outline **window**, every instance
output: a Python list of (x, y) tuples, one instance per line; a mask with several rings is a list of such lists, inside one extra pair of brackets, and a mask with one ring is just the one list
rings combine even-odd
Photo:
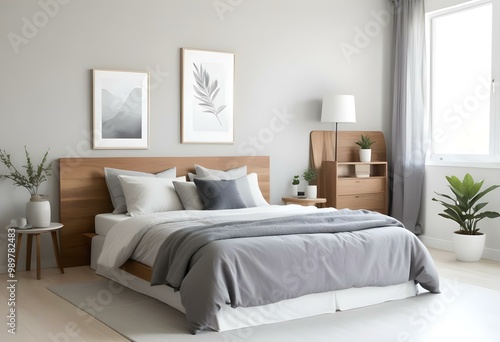
[(473, 1), (462, 5), (434, 12), (428, 14), (429, 70), (429, 113), (430, 135), (430, 159), (435, 161), (500, 162), (499, 146), (500, 133), (497, 125), (499, 114), (495, 107), (496, 97), (494, 86), (495, 72), (498, 72), (498, 58), (494, 57), (497, 52), (493, 42), (500, 43), (493, 36), (495, 19), (492, 1)]

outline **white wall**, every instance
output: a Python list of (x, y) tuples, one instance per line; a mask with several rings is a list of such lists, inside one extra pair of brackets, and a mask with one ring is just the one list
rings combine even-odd
[[(255, 154), (271, 156), (271, 201), (276, 205), (287, 192), (292, 175), (302, 172), (308, 166), (310, 130), (332, 130), (332, 125), (319, 123), (322, 94), (332, 88), (340, 94), (355, 94), (357, 101), (357, 123), (340, 125), (342, 130), (381, 130), (388, 134), (390, 105), (391, 28), (386, 9), (391, 4), (385, 0), (254, 0), (250, 1), (208, 0), (106, 0), (1, 0), (0, 5), (0, 76), (0, 116), (0, 148), (8, 150), (16, 164), (23, 164), (23, 146), (27, 146), (36, 161), (50, 147), (50, 160), (62, 157), (221, 155)], [(236, 56), (235, 73), (235, 142), (231, 145), (180, 144), (179, 65), (181, 47), (234, 52)], [(153, 71), (151, 76), (151, 120), (150, 149), (138, 151), (126, 150), (91, 150), (92, 100), (91, 70), (95, 69), (107, 69)], [(10, 181), (2, 180), (0, 184), (0, 227), (6, 226), (12, 217), (23, 216), (28, 194), (24, 189), (14, 189)], [(56, 173), (40, 190), (50, 196), (54, 221), (58, 219), (58, 177)], [(270, 124), (278, 111), (294, 116), (274, 133)], [(44, 241), (44, 265), (54, 265), (50, 243)], [(4, 235), (0, 247), (0, 268), (6, 269), (6, 244)], [(225, 5), (225, 13), (217, 12), (216, 5)], [(249, 148), (256, 137), (260, 143)], [(10, 42), (15, 36), (18, 44)], [(1, 165), (0, 172), (7, 171)]]
[(453, 6), (470, 1), (472, 0), (425, 0), (425, 8), (426, 12), (429, 12)]
[[(461, 179), (468, 171), (476, 180), (485, 179), (485, 183), (484, 188), (494, 184), (500, 184), (500, 172), (499, 168), (482, 168), (477, 166), (469, 167), (435, 166), (427, 165), (425, 172), (425, 180), (423, 198), (422, 202), (421, 223), (425, 232), (421, 237), (422, 241), (428, 246), (448, 250), (452, 250), (453, 245), (452, 240), (452, 234), (457, 228), (452, 221), (438, 216), (438, 213), (442, 212), (443, 208), (439, 203), (431, 201), (435, 195), (435, 191), (442, 193), (450, 193), (447, 184), (445, 176), (455, 175)], [(487, 234), (485, 251), (483, 255), (484, 258), (500, 261), (500, 219), (490, 220), (486, 219), (481, 222), (481, 231)], [(426, 11), (436, 10), (466, 2), (468, 2), (463, 0), (426, 0)], [(489, 210), (500, 211), (500, 189), (494, 192), (489, 194), (484, 198), (489, 204), (484, 210)]]

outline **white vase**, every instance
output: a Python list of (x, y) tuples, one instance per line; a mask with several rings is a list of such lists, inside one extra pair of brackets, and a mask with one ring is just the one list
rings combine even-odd
[(317, 186), (315, 185), (308, 185), (307, 189), (306, 190), (306, 194), (307, 198), (312, 199), (318, 198), (317, 197)]
[(359, 152), (360, 161), (363, 162), (370, 162), (371, 160), (371, 149), (360, 149)]
[(298, 194), (298, 185), (296, 185), (292, 184), (291, 187), (291, 196), (297, 196)]
[(460, 261), (471, 262), (479, 261), (481, 259), (485, 245), (485, 234), (477, 235), (470, 235), (458, 234), (456, 231), (453, 235), (454, 246), (454, 250), (456, 257), (456, 259)]
[(51, 219), (51, 215), (50, 202), (46, 199), (39, 195), (33, 195), (30, 200), (26, 205), (26, 215), (28, 223), (32, 225), (35, 228), (41, 228), (50, 226)]

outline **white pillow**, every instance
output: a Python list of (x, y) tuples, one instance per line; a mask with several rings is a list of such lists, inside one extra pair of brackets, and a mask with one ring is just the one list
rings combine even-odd
[(120, 181), (118, 177), (121, 175), (132, 176), (151, 177), (172, 178), (176, 178), (176, 167), (166, 170), (156, 174), (127, 170), (118, 169), (105, 167), (104, 170), (105, 175), (105, 179), (114, 209), (113, 214), (119, 214), (126, 213), (127, 211), (126, 203), (122, 187)]
[(173, 181), (186, 181), (185, 176), (173, 178), (139, 177), (119, 175), (119, 177), (123, 190), (129, 215), (133, 216), (147, 213), (162, 212), (167, 211), (182, 210), (183, 206), (174, 188)]
[(251, 173), (247, 175), (247, 178), (252, 198), (256, 205), (257, 206), (265, 206), (270, 204), (265, 200), (265, 199), (260, 189), (258, 181), (258, 175), (255, 173)]
[(194, 176), (204, 178), (202, 177), (214, 176), (220, 179), (235, 179), (247, 175), (247, 166), (244, 166), (224, 171), (206, 168), (197, 164), (195, 164), (196, 175)]

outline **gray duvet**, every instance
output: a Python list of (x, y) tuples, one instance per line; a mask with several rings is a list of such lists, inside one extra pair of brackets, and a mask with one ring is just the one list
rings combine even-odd
[(416, 236), (404, 228), (400, 222), (388, 216), (364, 210), (344, 210), (278, 218), (186, 228), (175, 232), (167, 238), (160, 249), (153, 267), (152, 285), (166, 284), (180, 291), (182, 303), (185, 309), (190, 331), (196, 333), (209, 327), (220, 307), (227, 304), (233, 307), (247, 307), (267, 304), (304, 295), (356, 287), (396, 285), (412, 280), (431, 292), (439, 292), (439, 279), (432, 260), (427, 250)]

